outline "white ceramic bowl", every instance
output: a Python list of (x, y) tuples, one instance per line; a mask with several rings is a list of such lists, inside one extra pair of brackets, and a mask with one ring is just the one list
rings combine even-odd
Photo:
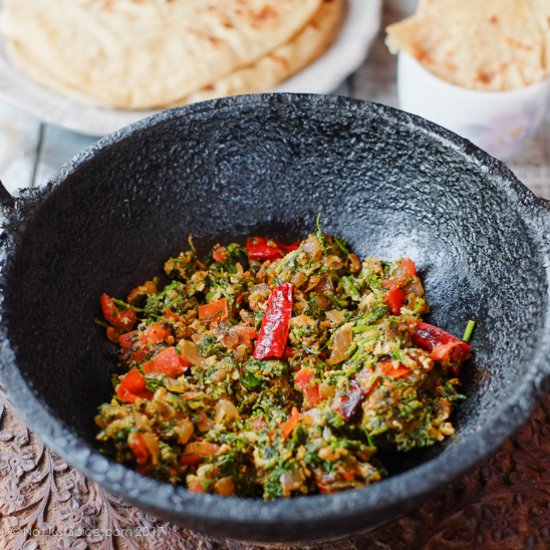
[(400, 52), (398, 58), (398, 94), (400, 108), (404, 110), (421, 116), (449, 129), (470, 140), (497, 158), (504, 159), (508, 158), (521, 149), (537, 130), (544, 117), (550, 101), (550, 79), (519, 89), (500, 92), (489, 92), (473, 90), (457, 86), (439, 78), (427, 70), (422, 64), (407, 53)]

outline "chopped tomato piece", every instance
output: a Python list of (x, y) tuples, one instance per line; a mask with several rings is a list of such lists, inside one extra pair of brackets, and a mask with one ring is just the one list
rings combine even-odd
[(217, 262), (223, 263), (227, 261), (229, 257), (228, 252), (226, 248), (218, 245), (216, 245), (213, 250), (212, 253), (212, 258)]
[(148, 399), (152, 399), (153, 393), (146, 388), (146, 382), (143, 376), (135, 366), (123, 377), (116, 389), (117, 397), (122, 401), (128, 403), (133, 403), (139, 397)]
[(416, 266), (414, 262), (414, 261), (409, 258), (403, 258), (401, 261), (401, 265), (403, 277), (412, 277), (416, 275)]
[(430, 358), (435, 361), (437, 361), (444, 365), (451, 367), (451, 373), (456, 376), (458, 376), (460, 372), (462, 364), (470, 358), (470, 346), (462, 341), (457, 341), (435, 346), (430, 353)]
[(134, 432), (129, 435), (128, 440), (128, 444), (130, 448), (134, 454), (136, 458), (137, 463), (141, 465), (145, 464), (149, 459), (151, 455), (149, 450), (146, 444), (144, 436), (138, 432)]
[(297, 352), (298, 351), (295, 347), (287, 346), (286, 346), (284, 351), (283, 354), (283, 359), (285, 359), (287, 360), (294, 356)]
[(188, 490), (193, 492), (200, 493), (205, 493), (205, 491), (202, 487), (201, 485), (198, 481), (192, 483), (188, 486)]
[(367, 390), (364, 391), (364, 395), (365, 397), (369, 395), (377, 387), (379, 383), (379, 379), (377, 378), (375, 378), (367, 389)]
[(132, 393), (136, 393), (146, 388), (146, 382), (142, 374), (134, 366), (122, 379), (120, 385), (126, 390)]
[(301, 389), (309, 384), (313, 377), (312, 371), (305, 367), (303, 367), (296, 373), (294, 377), (294, 381), (296, 386)]
[(198, 464), (202, 461), (204, 457), (200, 455), (196, 454), (186, 454), (182, 455), (179, 461), (181, 465), (194, 465)]
[(198, 311), (199, 319), (202, 320), (220, 322), (226, 320), (228, 317), (228, 303), (226, 298), (222, 298), (218, 300), (208, 304), (199, 306)]
[(326, 397), (321, 397), (319, 390), (319, 385), (317, 384), (312, 385), (312, 386), (304, 388), (303, 393), (305, 399), (304, 402), (305, 407), (310, 408), (314, 407), (320, 403), (326, 400)]
[(149, 351), (145, 348), (141, 348), (132, 352), (130, 358), (132, 360), (139, 363), (143, 361), (149, 354)]
[(416, 275), (416, 267), (414, 262), (408, 258), (402, 258), (400, 266), (392, 276), (382, 281), (382, 287), (388, 289), (399, 289), (405, 287), (410, 281), (410, 279)]
[(163, 342), (169, 335), (169, 331), (162, 324), (157, 322), (153, 322), (143, 331), (139, 333), (139, 338), (140, 342), (144, 344), (157, 345)]
[(340, 474), (346, 481), (350, 481), (354, 480), (356, 476), (355, 472), (348, 471), (342, 468), (339, 468), (338, 470)]
[(383, 375), (394, 379), (398, 379), (408, 375), (412, 372), (410, 369), (404, 366), (399, 362), (396, 368), (394, 361), (386, 360), (388, 361), (381, 361), (377, 364), (380, 371)]
[(129, 359), (133, 361), (140, 362), (144, 360), (149, 353), (147, 348), (139, 347), (132, 349), (132, 347), (143, 343), (139, 338), (137, 329), (135, 330), (121, 335), (119, 339), (119, 344), (121, 348), (121, 359), (125, 361)]
[(199, 440), (187, 444), (184, 450), (184, 455), (198, 455), (204, 457), (210, 456), (216, 453), (220, 449), (219, 445), (203, 440)]
[(287, 439), (293, 431), (295, 427), (298, 423), (300, 419), (300, 414), (297, 408), (293, 406), (289, 420), (284, 423), (282, 429), (283, 438)]
[(245, 246), (249, 260), (273, 260), (282, 258), (289, 251), (295, 250), (300, 246), (301, 242), (295, 242), (288, 245), (279, 242), (272, 239), (268, 239), (263, 237), (249, 237)]
[(133, 342), (133, 340), (137, 333), (137, 331), (133, 330), (135, 331), (128, 332), (119, 336), (119, 344), (124, 351), (128, 351), (131, 347)]
[(109, 341), (116, 344), (119, 343), (120, 336), (120, 332), (119, 329), (117, 329), (111, 326), (108, 326), (106, 330), (106, 334)]
[(236, 325), (230, 330), (238, 335), (240, 342), (244, 344), (249, 347), (252, 345), (252, 341), (258, 337), (256, 330), (252, 327), (245, 325)]
[(304, 409), (313, 407), (325, 400), (320, 394), (318, 383), (312, 383), (313, 379), (313, 373), (308, 368), (304, 367), (294, 375), (294, 379), (295, 385), (299, 391), (301, 391), (304, 397)]
[(100, 303), (103, 315), (106, 321), (116, 328), (122, 329), (127, 331), (132, 329), (137, 320), (136, 312), (130, 308), (125, 309), (117, 307), (113, 299), (104, 292), (101, 296)]
[(165, 310), (164, 316), (166, 319), (170, 319), (176, 322), (181, 322), (182, 320), (180, 316), (169, 308)]
[(181, 375), (188, 369), (189, 364), (183, 357), (179, 355), (174, 347), (169, 347), (164, 349), (150, 360), (143, 364), (143, 371), (146, 373), (156, 372), (165, 374), (172, 377)]
[(413, 342), (418, 346), (430, 353), (430, 358), (443, 364), (451, 367), (451, 371), (454, 375), (458, 375), (462, 363), (466, 361), (470, 356), (471, 348), (469, 344), (453, 336), (440, 328), (430, 324), (422, 322), (418, 322), (415, 327), (412, 337)]
[(399, 315), (404, 302), (405, 297), (402, 291), (398, 288), (391, 288), (385, 295), (384, 299), (386, 304), (392, 315)]

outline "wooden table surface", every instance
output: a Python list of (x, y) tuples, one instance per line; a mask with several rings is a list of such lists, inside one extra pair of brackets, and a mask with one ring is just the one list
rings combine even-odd
[[(0, 549), (37, 549), (134, 548), (138, 549), (253, 548), (249, 545), (223, 541), (214, 541), (151, 517), (115, 498), (71, 468), (48, 450), (17, 416), (5, 394), (0, 389)], [(319, 547), (341, 549), (364, 548), (383, 549), (496, 548), (550, 548), (550, 397), (520, 432), (476, 469), (418, 510), (371, 533)], [(66, 161), (96, 139), (42, 123), (29, 115), (0, 103), (0, 178), (11, 192), (21, 187), (41, 186)], [(337, 93), (397, 106), (395, 87), (396, 60), (385, 49), (382, 30), (363, 66), (338, 89)], [(519, 178), (537, 195), (550, 199), (550, 112), (543, 126), (523, 151), (507, 163)], [(401, 19), (415, 8), (416, 0), (384, 0), (384, 24)]]

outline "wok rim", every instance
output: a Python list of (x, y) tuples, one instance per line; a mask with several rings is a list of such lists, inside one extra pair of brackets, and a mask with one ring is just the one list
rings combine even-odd
[[(412, 126), (455, 150), (491, 177), (517, 206), (518, 212), (529, 229), (529, 237), (537, 243), (546, 274), (546, 287), (550, 289), (550, 242), (541, 236), (539, 224), (550, 227), (550, 213), (547, 202), (537, 197), (519, 181), (507, 167), (465, 139), (428, 121), (387, 106), (346, 97), (308, 94), (259, 94), (212, 100), (157, 113), (105, 137), (85, 149), (57, 171), (44, 188), (19, 198), (21, 207), (10, 215), (20, 218), (6, 229), (1, 243), (0, 305), (0, 381), (13, 405), (28, 425), (45, 444), (89, 478), (138, 506), (146, 507), (162, 517), (181, 522), (206, 533), (245, 540), (274, 541), (316, 540), (324, 537), (345, 535), (357, 531), (362, 518), (367, 526), (373, 527), (410, 510), (423, 499), (436, 492), (468, 471), (495, 450), (527, 420), (540, 398), (550, 389), (550, 316), (547, 297), (540, 343), (534, 352), (529, 371), (513, 395), (501, 404), (498, 414), (481, 425), (478, 431), (423, 464), (364, 488), (337, 493), (268, 501), (192, 493), (183, 487), (145, 477), (125, 466), (103, 456), (53, 414), (24, 379), (17, 366), (4, 317), (4, 297), (10, 286), (4, 274), (18, 247), (17, 232), (24, 231), (32, 210), (60, 188), (67, 177), (101, 152), (134, 135), (183, 117), (194, 117), (239, 107), (289, 105), (312, 109), (341, 108), (352, 109), (354, 117), (367, 112)], [(285, 525), (284, 532), (275, 533), (273, 527)]]

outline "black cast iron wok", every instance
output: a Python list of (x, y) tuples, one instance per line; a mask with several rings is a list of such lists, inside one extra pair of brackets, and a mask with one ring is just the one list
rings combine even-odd
[[(525, 421), (538, 399), (549, 387), (550, 320), (549, 316), (550, 216), (548, 206), (529, 192), (507, 168), (466, 141), (423, 120), (383, 106), (338, 97), (263, 95), (213, 101), (162, 113), (105, 138), (62, 168), (43, 191), (24, 192), (13, 204), (5, 197), (8, 220), (3, 238), (0, 380), (33, 429), (55, 450), (91, 478), (138, 505), (174, 522), (218, 536), (267, 541), (324, 539), (370, 528), (408, 510), (467, 470), (493, 450)], [(306, 236), (319, 211), (326, 231), (345, 237), (360, 255), (374, 255), (389, 259), (406, 255), (414, 258), (425, 281), (432, 312), (427, 319), (458, 335), (468, 319), (476, 319), (473, 362), (464, 371), (464, 391), (468, 397), (456, 414), (457, 435), (444, 444), (391, 461), (391, 476), (376, 485), (344, 493), (267, 502), (189, 493), (183, 488), (148, 479), (98, 453), (93, 418), (98, 404), (110, 398), (111, 346), (93, 320), (99, 314), (98, 299), (103, 290), (118, 296), (160, 271), (165, 258), (183, 248), (190, 231), (203, 250), (214, 243), (261, 233), (290, 241)]]

